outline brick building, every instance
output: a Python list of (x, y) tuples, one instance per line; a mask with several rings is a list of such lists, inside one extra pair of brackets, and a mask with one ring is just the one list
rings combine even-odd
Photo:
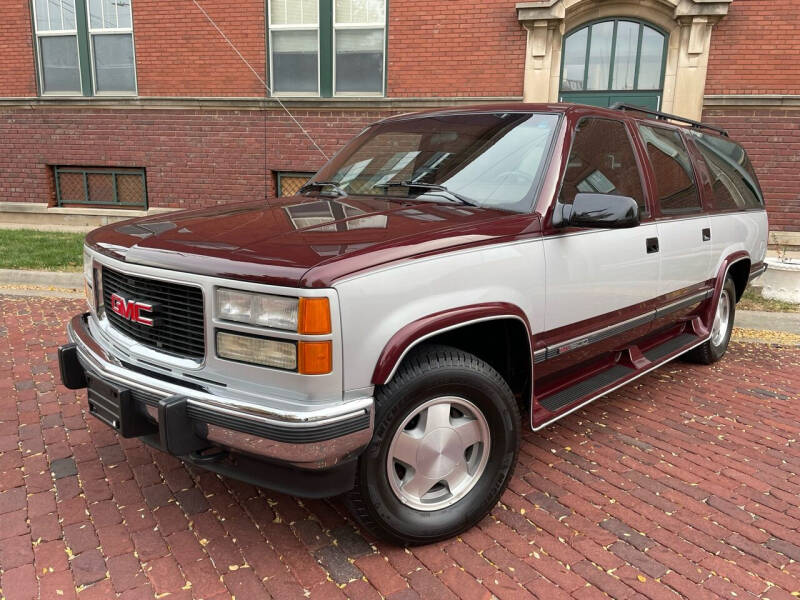
[[(518, 3), (508, 0), (241, 0), (235, 3), (211, 0), (4, 0), (0, 39), (0, 222), (84, 226), (124, 215), (286, 194), (363, 126), (390, 114), (434, 107), (502, 101), (570, 101), (600, 104), (630, 101), (724, 126), (747, 147), (760, 175), (768, 203), (774, 243), (800, 246), (800, 191), (794, 183), (800, 158), (800, 41), (794, 30), (800, 14), (797, 0), (540, 0)], [(319, 145), (318, 149), (283, 110), (280, 100)]]

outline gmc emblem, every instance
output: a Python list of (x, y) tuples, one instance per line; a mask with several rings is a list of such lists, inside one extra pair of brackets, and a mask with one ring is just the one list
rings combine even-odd
[(153, 305), (133, 300), (127, 300), (113, 292), (110, 298), (111, 310), (115, 313), (127, 320), (151, 327), (155, 324), (152, 317), (145, 316), (141, 313), (152, 313), (154, 309)]

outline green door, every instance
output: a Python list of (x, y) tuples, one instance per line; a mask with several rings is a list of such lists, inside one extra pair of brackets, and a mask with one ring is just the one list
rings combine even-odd
[(607, 107), (619, 102), (632, 104), (655, 110), (660, 110), (662, 96), (667, 44), (667, 37), (664, 32), (650, 24), (632, 19), (620, 18), (591, 22), (571, 32), (565, 37), (562, 58), (560, 101)]

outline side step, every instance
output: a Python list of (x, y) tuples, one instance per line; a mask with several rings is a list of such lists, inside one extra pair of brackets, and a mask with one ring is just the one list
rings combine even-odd
[(644, 352), (645, 357), (653, 363), (668, 355), (678, 350), (683, 347), (690, 345), (693, 341), (699, 341), (698, 337), (694, 335), (684, 333)]
[[(587, 402), (601, 396), (612, 388), (627, 382), (654, 369), (665, 362), (665, 358), (682, 349), (687, 349), (697, 344), (702, 340), (698, 336), (686, 333), (682, 333), (644, 352), (644, 356), (647, 360), (645, 365), (639, 369), (619, 364), (614, 364), (607, 369), (580, 381), (568, 387), (538, 399), (538, 404), (551, 413), (555, 413), (582, 400)], [(547, 421), (548, 424), (559, 417)]]
[(539, 404), (551, 412), (555, 412), (577, 400), (594, 392), (610, 385), (617, 381), (634, 374), (636, 370), (620, 365), (616, 365), (591, 377), (566, 388), (539, 401)]

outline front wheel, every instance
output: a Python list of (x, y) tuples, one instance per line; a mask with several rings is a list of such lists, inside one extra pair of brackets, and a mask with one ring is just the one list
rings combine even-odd
[(705, 343), (690, 351), (685, 355), (689, 360), (703, 364), (711, 364), (720, 360), (725, 355), (731, 336), (735, 317), (736, 295), (736, 289), (733, 280), (727, 277), (717, 303), (709, 339)]
[(450, 347), (436, 346), (422, 349), (407, 359), (392, 381), (376, 392), (375, 435), (359, 461), (356, 485), (345, 499), (354, 517), (376, 536), (401, 544), (429, 543), (455, 536), (474, 525), (492, 509), (507, 485), (517, 458), (520, 436), (520, 417), (515, 399), (505, 380), (490, 366), (473, 355)]

